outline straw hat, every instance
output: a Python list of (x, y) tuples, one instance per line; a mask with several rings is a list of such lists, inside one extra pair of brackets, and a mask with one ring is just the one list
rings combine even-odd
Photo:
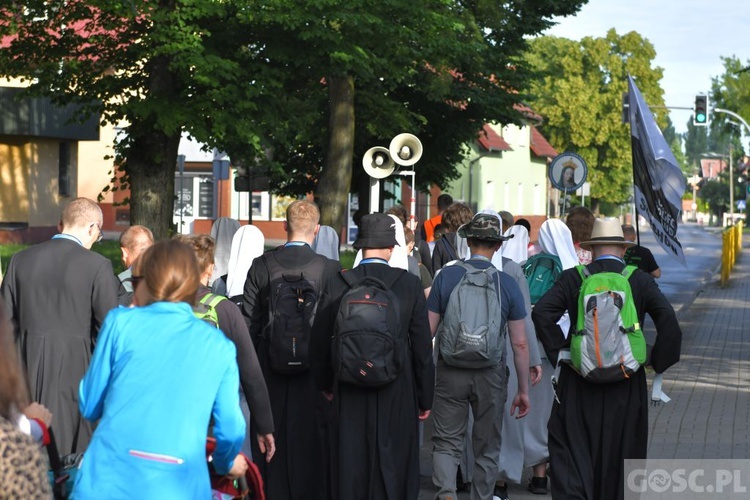
[(589, 249), (594, 245), (620, 245), (626, 247), (634, 246), (636, 243), (628, 241), (624, 238), (621, 225), (618, 219), (614, 218), (607, 218), (603, 219), (595, 219), (590, 240), (581, 242), (580, 247), (584, 249)]

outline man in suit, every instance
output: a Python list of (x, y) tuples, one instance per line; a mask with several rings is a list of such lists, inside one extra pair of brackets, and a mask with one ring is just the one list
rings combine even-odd
[[(271, 347), (278, 345), (273, 337), (287, 337), (292, 331), (276, 332), (271, 322), (279, 288), (285, 286), (286, 278), (309, 282), (319, 293), (322, 282), (341, 269), (340, 263), (315, 253), (311, 246), (319, 229), (319, 209), (314, 203), (299, 199), (288, 206), (286, 214), (287, 243), (283, 246), (265, 253), (253, 261), (244, 286), (242, 308), (250, 335), (253, 340), (268, 390), (274, 421), (276, 452), (271, 462), (257, 461), (264, 480), (267, 497), (271, 499), (304, 500), (324, 500), (328, 497), (327, 484), (327, 439), (326, 435), (330, 405), (316, 389), (310, 370), (293, 373), (281, 372), (273, 357), (277, 351)], [(294, 338), (296, 352), (303, 353), (303, 337), (310, 333), (299, 332)], [(253, 457), (260, 457), (263, 453), (253, 439)]]
[[(646, 459), (649, 420), (646, 374), (644, 366), (624, 380), (606, 383), (597, 383), (586, 380), (567, 363), (561, 363), (555, 391), (556, 397), (548, 424), (548, 444), (552, 494), (554, 498), (587, 500), (604, 499), (622, 499), (624, 495), (624, 459)], [(537, 334), (551, 363), (556, 365), (561, 351), (570, 349), (570, 340), (574, 336), (577, 323), (579, 292), (583, 279), (575, 267), (563, 272), (553, 286), (535, 305), (532, 316)], [(646, 312), (652, 318), (657, 332), (656, 341), (651, 354), (651, 366), (658, 375), (679, 361), (682, 335), (674, 310), (649, 273), (636, 270), (628, 278), (639, 323), (643, 324)], [(625, 267), (623, 257), (626, 248), (634, 244), (626, 240), (618, 219), (595, 219), (590, 240), (581, 242), (581, 249), (591, 249), (593, 260), (586, 268), (592, 274), (607, 272), (621, 273)], [(570, 315), (570, 330), (564, 334), (556, 323), (567, 310)]]
[[(426, 304), (420, 279), (402, 269), (389, 267), (389, 261), (396, 242), (394, 220), (388, 215), (377, 213), (364, 216), (354, 247), (363, 251), (363, 259), (356, 268), (336, 274), (326, 283), (314, 326), (311, 359), (316, 385), (336, 407), (335, 428), (333, 432), (334, 458), (333, 474), (335, 498), (342, 500), (364, 500), (372, 498), (396, 500), (415, 500), (419, 493), (419, 462), (418, 419), (426, 419), (432, 404), (434, 389), (434, 365)], [(356, 283), (363, 277), (373, 277), (388, 285), (398, 301), (400, 326), (397, 335), (405, 349), (404, 362), (395, 380), (376, 388), (363, 388), (337, 380), (331, 357), (331, 339), (342, 298), (351, 288), (348, 282)]]
[(108, 312), (117, 305), (119, 283), (109, 260), (90, 250), (93, 244), (101, 239), (103, 218), (100, 206), (87, 198), (77, 198), (68, 204), (61, 215), (60, 232), (49, 241), (25, 249), (12, 257), (0, 292), (15, 326), (15, 338), (26, 374), (32, 400), (40, 403), (51, 410), (58, 449), (61, 454), (78, 453), (85, 451), (92, 433), (90, 425), (81, 417), (78, 407), (78, 385), (88, 367), (97, 333)]

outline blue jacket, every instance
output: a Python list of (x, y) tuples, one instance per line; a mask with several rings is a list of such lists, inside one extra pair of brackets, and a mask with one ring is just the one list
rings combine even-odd
[(221, 331), (195, 317), (190, 306), (185, 303), (158, 302), (145, 307), (115, 309), (108, 314), (101, 329), (90, 366), (79, 387), (79, 409), (86, 419), (99, 422), (78, 473), (72, 498), (210, 499), (210, 486), (205, 453), (205, 444), (210, 417), (214, 418), (213, 430), (217, 445), (213, 458), (216, 470), (224, 474), (230, 469), (245, 437), (245, 424), (239, 405), (239, 380), (235, 346)]

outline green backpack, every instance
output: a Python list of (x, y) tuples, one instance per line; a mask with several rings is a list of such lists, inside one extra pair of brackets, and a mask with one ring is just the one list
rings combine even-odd
[(216, 310), (216, 306), (222, 301), (227, 299), (224, 296), (211, 293), (205, 295), (193, 309), (193, 312), (196, 317), (205, 321), (215, 327), (219, 328), (218, 312)]
[(544, 252), (530, 257), (523, 266), (523, 271), (529, 287), (531, 305), (535, 305), (541, 298), (554, 284), (563, 270), (561, 262), (558, 256)]
[(582, 279), (579, 295), (576, 329), (571, 338), (570, 351), (561, 353), (561, 361), (568, 362), (582, 376), (591, 382), (604, 383), (626, 380), (646, 362), (646, 342), (640, 326), (628, 279), (637, 268), (633, 266), (626, 266), (622, 273), (606, 272), (591, 274), (585, 266), (580, 265), (576, 267)]

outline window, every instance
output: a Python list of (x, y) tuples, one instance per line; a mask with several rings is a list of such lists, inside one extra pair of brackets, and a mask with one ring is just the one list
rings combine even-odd
[(70, 142), (59, 142), (58, 169), (58, 190), (59, 196), (67, 197), (71, 195), (71, 184), (70, 161)]

